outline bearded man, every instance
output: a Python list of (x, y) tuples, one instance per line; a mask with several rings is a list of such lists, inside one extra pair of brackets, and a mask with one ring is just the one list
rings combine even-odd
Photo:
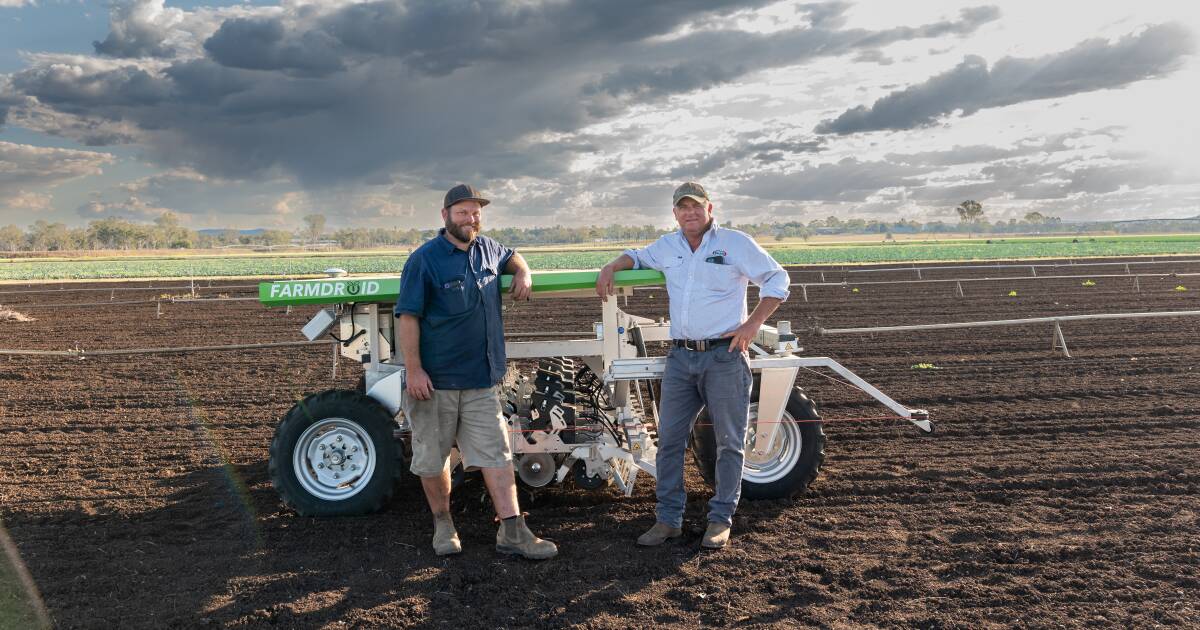
[(474, 187), (461, 183), (447, 192), (441, 212), (445, 228), (411, 254), (403, 269), (395, 315), (399, 320), (399, 342), (406, 368), (406, 394), (403, 407), (412, 427), (412, 473), (419, 476), (434, 519), (433, 547), (438, 556), (460, 553), (462, 546), (450, 513), (450, 453), (457, 443), (464, 470), (480, 470), (501, 523), (495, 545), (498, 552), (542, 560), (558, 554), (556, 544), (536, 537), (526, 525), (518, 505), (507, 426), (498, 395), (506, 369), (505, 343), (501, 315), (501, 273), (513, 274), (511, 293), (515, 300), (528, 299), (532, 285), (528, 266), (520, 254), (481, 234), (482, 208), (490, 203)]

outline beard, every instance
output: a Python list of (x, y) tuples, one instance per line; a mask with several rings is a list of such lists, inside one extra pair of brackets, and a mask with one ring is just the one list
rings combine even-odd
[(447, 218), (445, 225), (446, 231), (460, 241), (466, 243), (471, 243), (480, 231), (482, 226), (481, 221), (463, 225), (456, 224), (451, 220)]

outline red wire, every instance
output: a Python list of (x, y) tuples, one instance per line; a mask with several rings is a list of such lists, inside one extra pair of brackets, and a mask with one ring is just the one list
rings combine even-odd
[[(781, 420), (775, 421), (759, 421), (755, 424), (781, 424), (791, 422), (797, 424), (843, 422), (860, 422), (890, 420), (898, 419), (898, 416), (867, 416), (863, 417), (825, 418), (812, 420), (808, 419)], [(602, 431), (608, 428), (600, 425), (575, 425), (561, 430), (586, 431)], [(549, 432), (545, 429), (510, 429), (509, 433), (522, 433)], [(696, 423), (692, 426), (701, 427), (713, 427), (713, 423)]]

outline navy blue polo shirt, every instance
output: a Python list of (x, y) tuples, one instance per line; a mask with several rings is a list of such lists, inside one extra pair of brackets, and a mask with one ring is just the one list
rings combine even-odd
[(515, 251), (485, 236), (477, 236), (464, 252), (446, 239), (444, 227), (438, 235), (412, 252), (402, 270), (400, 291), (394, 315), (409, 314), (420, 318), (420, 355), (423, 369), (427, 372), (435, 389), (470, 389), (491, 387), (502, 381), (507, 368), (502, 324), (500, 276)]

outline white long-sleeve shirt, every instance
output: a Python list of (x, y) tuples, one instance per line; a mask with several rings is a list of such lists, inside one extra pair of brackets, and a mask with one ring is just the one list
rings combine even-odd
[(702, 238), (700, 246), (693, 252), (681, 230), (663, 236), (644, 248), (627, 250), (623, 253), (633, 259), (635, 268), (649, 268), (664, 272), (669, 300), (671, 338), (697, 340), (714, 339), (733, 331), (747, 319), (746, 287), (750, 281), (760, 288), (760, 296), (786, 300), (789, 294), (789, 277), (785, 270), (746, 233), (728, 228), (720, 228), (714, 223)]

